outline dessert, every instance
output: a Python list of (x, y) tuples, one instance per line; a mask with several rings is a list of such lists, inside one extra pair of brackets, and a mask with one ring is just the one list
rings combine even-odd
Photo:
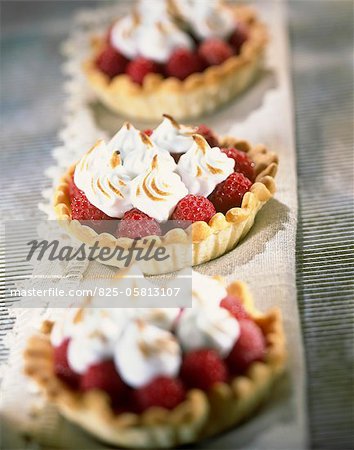
[[(261, 145), (253, 147), (246, 142), (229, 137), (220, 138), (209, 128), (202, 126), (194, 128), (179, 124), (171, 116), (165, 115), (161, 124), (156, 128), (145, 133), (134, 128), (130, 123), (126, 123), (108, 143), (100, 141), (87, 152), (78, 163), (69, 169), (55, 192), (54, 206), (58, 219), (65, 223), (70, 233), (91, 246), (97, 241), (104, 242), (107, 246), (128, 248), (134, 239), (146, 237), (168, 248), (178, 244), (192, 247), (192, 259), (189, 264), (197, 265), (220, 256), (234, 247), (247, 233), (253, 224), (256, 214), (275, 192), (274, 176), (277, 170), (277, 156)], [(146, 268), (147, 273), (159, 273), (181, 269), (184, 263), (171, 260), (171, 264), (162, 267)], [(120, 267), (114, 260), (104, 262)]]
[(44, 323), (41, 333), (30, 338), (25, 353), (25, 372), (36, 381), (49, 400), (55, 404), (63, 415), (107, 443), (134, 448), (164, 448), (196, 442), (230, 428), (250, 417), (269, 395), (274, 384), (284, 370), (286, 355), (281, 313), (276, 308), (264, 314), (256, 310), (246, 286), (240, 282), (233, 282), (226, 288), (220, 279), (207, 277), (194, 272), (193, 276), (192, 293), (193, 307), (181, 310), (177, 308), (141, 309), (102, 309), (88, 305), (84, 308), (66, 312), (60, 320)]
[(250, 85), (260, 68), (267, 40), (267, 33), (265, 27), (258, 19), (254, 11), (250, 7), (243, 5), (229, 5), (220, 0), (165, 0), (155, 1), (153, 7), (149, 0), (140, 0), (130, 13), (116, 20), (110, 27), (107, 35), (93, 38), (91, 58), (83, 65), (89, 83), (99, 100), (113, 111), (134, 118), (148, 120), (158, 120), (163, 113), (173, 114), (177, 119), (196, 117), (212, 111), (238, 94)]

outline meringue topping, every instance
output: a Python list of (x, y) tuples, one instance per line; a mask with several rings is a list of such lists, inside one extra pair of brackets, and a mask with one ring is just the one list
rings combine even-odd
[(136, 317), (137, 317), (160, 328), (171, 331), (180, 313), (180, 308), (141, 308), (136, 310)]
[(221, 0), (174, 0), (174, 3), (179, 14), (183, 20), (189, 24), (191, 28), (198, 38), (202, 39), (215, 38), (227, 39), (229, 37), (236, 27), (236, 20), (232, 9)]
[(226, 179), (233, 172), (234, 164), (234, 160), (228, 157), (217, 147), (211, 148), (205, 139), (199, 135), (193, 135), (194, 143), (192, 147), (184, 154), (180, 158), (177, 166), (177, 170), (188, 189), (189, 193), (206, 197), (214, 190), (215, 186)]
[(131, 183), (131, 199), (133, 206), (137, 208), (143, 212), (159, 221), (167, 220), (178, 202), (180, 200), (188, 194), (188, 192), (179, 175), (171, 171), (165, 169), (161, 170), (159, 163), (158, 155), (154, 155), (150, 169), (135, 178)]
[(219, 306), (221, 300), (227, 296), (227, 291), (225, 287), (221, 281), (216, 278), (203, 275), (198, 272), (193, 271), (192, 282), (192, 294), (193, 308), (201, 308), (210, 306), (215, 307)]
[(95, 336), (79, 336), (69, 342), (67, 357), (70, 366), (76, 373), (81, 374), (85, 373), (90, 366), (110, 357), (112, 354), (112, 349), (108, 342), (102, 334), (98, 334)]
[[(130, 59), (135, 59), (138, 55), (160, 63), (165, 63), (176, 48), (185, 48), (192, 49), (194, 45), (191, 37), (186, 33), (175, 25), (166, 12), (158, 15), (157, 10), (153, 12), (155, 6), (150, 8), (143, 2), (137, 10), (132, 14), (124, 17), (115, 23), (111, 31), (111, 44), (126, 57)], [(160, 4), (160, 13), (162, 8)]]
[(196, 128), (189, 127), (181, 125), (174, 120), (171, 116), (164, 114), (163, 116), (164, 118), (160, 125), (152, 132), (151, 139), (160, 147), (165, 149), (171, 153), (175, 153), (179, 154), (187, 152), (193, 145), (194, 141), (192, 136), (195, 132)]
[(129, 324), (121, 338), (115, 351), (114, 358), (117, 368), (123, 380), (129, 385), (135, 388), (138, 388), (148, 383), (157, 376), (163, 375), (173, 377), (177, 375), (181, 364), (181, 351), (178, 343), (173, 334), (155, 326), (139, 320), (135, 320)]
[(111, 217), (122, 217), (125, 212), (132, 208), (129, 197), (129, 184), (130, 178), (122, 165), (121, 155), (119, 151), (115, 150), (111, 150), (111, 142), (107, 146), (103, 141), (99, 141), (88, 153), (86, 153), (77, 165), (74, 174), (74, 181), (77, 187), (83, 191), (92, 204)]
[(163, 19), (170, 18), (168, 7), (168, 0), (154, 0), (153, 8), (150, 0), (139, 0), (136, 6), (136, 10), (141, 18), (142, 16), (145, 23), (154, 23), (159, 20)]
[(174, 171), (176, 168), (176, 164), (173, 158), (168, 151), (157, 146), (142, 132), (139, 137), (140, 142), (133, 151), (127, 154), (124, 160), (124, 167), (128, 174), (133, 177), (145, 172), (150, 168), (154, 157), (157, 161), (160, 170)]
[(51, 331), (50, 339), (52, 346), (58, 346), (66, 339), (72, 336), (74, 332), (76, 323), (76, 319), (77, 313), (81, 310), (77, 308), (69, 309), (69, 310), (65, 318), (67, 320), (60, 320), (56, 321)]
[(120, 52), (129, 59), (134, 59), (139, 55), (138, 48), (138, 37), (139, 23), (133, 15), (127, 15), (116, 22), (113, 26), (110, 33), (110, 38), (112, 46)]
[(238, 321), (226, 309), (219, 307), (207, 307), (202, 309), (194, 308), (184, 310), (178, 322), (177, 329), (177, 335), (184, 351), (189, 351), (202, 348), (211, 348), (216, 350), (221, 356), (225, 357), (229, 353), (239, 336), (240, 332)]
[[(133, 313), (128, 309), (102, 309), (93, 307), (93, 302), (89, 308), (84, 308), (80, 322), (72, 323), (71, 328), (67, 336), (71, 339), (68, 348), (68, 362), (71, 368), (76, 372), (80, 374), (84, 373), (90, 365), (97, 363), (105, 359), (112, 357), (115, 343), (119, 338), (127, 322)], [(52, 342), (54, 346), (53, 337), (55, 326), (52, 332)]]
[(131, 152), (135, 150), (144, 150), (147, 145), (150, 145), (150, 141), (148, 137), (142, 132), (138, 130), (129, 122), (125, 122), (118, 132), (116, 133), (108, 144), (108, 149), (113, 152), (114, 151), (119, 151), (122, 159), (124, 160), (127, 155)]

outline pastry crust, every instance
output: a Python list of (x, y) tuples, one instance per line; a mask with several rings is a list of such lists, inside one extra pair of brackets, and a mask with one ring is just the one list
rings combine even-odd
[(160, 408), (151, 408), (140, 415), (129, 413), (114, 414), (109, 403), (108, 397), (103, 391), (92, 391), (84, 393), (71, 390), (55, 376), (53, 366), (53, 350), (49, 338), (52, 323), (45, 322), (41, 334), (35, 335), (29, 340), (24, 356), (26, 374), (35, 380), (50, 402), (54, 403), (63, 415), (105, 442), (115, 445), (138, 448), (165, 448), (199, 441), (232, 427), (249, 417), (270, 394), (274, 384), (284, 370), (286, 357), (285, 339), (280, 309), (274, 309), (263, 315), (254, 308), (253, 302), (246, 285), (240, 282), (234, 282), (228, 288), (229, 293), (236, 295), (240, 298), (249, 314), (262, 329), (267, 343), (267, 352), (264, 362), (254, 362), (244, 375), (235, 377), (228, 383), (218, 383), (208, 393), (195, 389), (189, 391), (186, 400), (171, 411)]
[(234, 6), (235, 15), (240, 22), (246, 24), (249, 30), (249, 38), (242, 47), (241, 53), (230, 58), (220, 65), (210, 67), (200, 73), (193, 74), (181, 81), (173, 77), (164, 78), (157, 74), (150, 74), (146, 77), (142, 86), (133, 82), (128, 75), (123, 74), (115, 77), (111, 80), (95, 66), (95, 58), (103, 46), (103, 39), (93, 39), (93, 56), (84, 63), (83, 67), (89, 83), (99, 100), (106, 106), (114, 112), (137, 119), (150, 121), (157, 120), (165, 113), (173, 115), (177, 120), (193, 118), (209, 113), (239, 94), (249, 86), (255, 78), (262, 64), (264, 53), (268, 39), (265, 25), (259, 21), (253, 9), (247, 6)]
[[(253, 225), (257, 213), (274, 194), (275, 190), (275, 177), (278, 166), (278, 159), (276, 154), (267, 150), (263, 145), (252, 146), (246, 141), (236, 139), (232, 137), (219, 138), (221, 147), (235, 147), (246, 152), (255, 163), (256, 180), (248, 192), (244, 195), (241, 207), (232, 208), (226, 214), (218, 213), (213, 216), (208, 223), (200, 221), (192, 224), (185, 230), (176, 228), (171, 230), (161, 237), (155, 236), (144, 238), (145, 244), (139, 243), (146, 249), (153, 240), (155, 247), (163, 246), (170, 257), (162, 262), (154, 259), (149, 261), (139, 261), (140, 269), (148, 275), (167, 273), (187, 267), (201, 264), (221, 256), (235, 247), (240, 240), (244, 238)], [(54, 194), (54, 207), (57, 218), (67, 229), (68, 233), (91, 247), (97, 242), (100, 247), (123, 248), (127, 251), (132, 247), (132, 238), (117, 238), (108, 233), (97, 234), (94, 230), (86, 225), (81, 225), (79, 221), (71, 219), (71, 212), (69, 190), (70, 182), (75, 169), (74, 164), (64, 176)], [(113, 257), (109, 260), (102, 260), (98, 259), (101, 263), (117, 267), (122, 267), (123, 263)]]

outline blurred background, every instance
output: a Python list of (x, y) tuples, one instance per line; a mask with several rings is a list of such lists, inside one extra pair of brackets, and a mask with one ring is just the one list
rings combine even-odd
[[(297, 287), (307, 365), (307, 385), (311, 448), (326, 449), (348, 449), (354, 447), (353, 424), (353, 281), (354, 277), (353, 214), (353, 2), (345, 0), (295, 0), (287, 2), (291, 58), (290, 62), (294, 93), (294, 115), (296, 122), (296, 140), (298, 164), (299, 220), (297, 242)], [(62, 124), (62, 108), (65, 95), (61, 88), (62, 84), (60, 45), (70, 32), (72, 15), (79, 8), (106, 3), (102, 1), (28, 1), (1, 1), (1, 151), (0, 155), (2, 216), (6, 218), (15, 212), (23, 217), (39, 214), (37, 207), (41, 192), (49, 182), (41, 175), (51, 163), (51, 149), (60, 143), (57, 134)], [(4, 298), (1, 303), (0, 318), (0, 361), (5, 362), (9, 351), (2, 339), (14, 324), (6, 308), (10, 299)], [(0, 277), (0, 289), (4, 290), (11, 279)], [(14, 268), (13, 278), (19, 274)]]

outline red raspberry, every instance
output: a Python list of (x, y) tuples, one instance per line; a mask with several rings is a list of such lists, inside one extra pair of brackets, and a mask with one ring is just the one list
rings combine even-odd
[(255, 163), (250, 159), (246, 153), (235, 148), (223, 148), (220, 150), (230, 158), (234, 159), (235, 161), (234, 171), (244, 174), (247, 178), (253, 182), (255, 178)]
[(215, 65), (219, 65), (225, 61), (233, 55), (233, 50), (231, 46), (226, 42), (221, 39), (216, 38), (212, 38), (205, 41), (199, 46), (199, 54), (210, 66)]
[(144, 129), (144, 134), (150, 137), (152, 135), (153, 131), (152, 129), (146, 129), (145, 131)]
[(224, 308), (230, 312), (237, 320), (245, 319), (249, 319), (249, 316), (246, 311), (244, 307), (239, 299), (231, 295), (228, 295), (220, 302), (220, 306)]
[(128, 63), (125, 73), (129, 75), (133, 82), (142, 85), (145, 77), (147, 75), (150, 73), (160, 73), (160, 68), (158, 64), (146, 58), (142, 57), (139, 57), (134, 60)]
[(193, 73), (200, 72), (204, 70), (205, 64), (201, 57), (198, 54), (187, 49), (182, 48), (174, 51), (166, 65), (166, 71), (169, 76), (179, 78), (177, 79), (183, 80)]
[(181, 377), (184, 383), (190, 388), (197, 388), (206, 391), (210, 389), (215, 383), (227, 381), (228, 373), (226, 365), (216, 352), (215, 350), (209, 349), (201, 349), (187, 353), (184, 358), (181, 369)]
[(185, 391), (181, 382), (177, 379), (161, 376), (156, 378), (146, 385), (134, 391), (133, 396), (135, 406), (138, 412), (142, 412), (151, 407), (160, 407), (168, 409), (173, 409), (185, 399)]
[(256, 361), (262, 361), (264, 357), (266, 349), (266, 343), (262, 331), (258, 325), (252, 321), (243, 319), (239, 321), (240, 329), (240, 335), (229, 355), (226, 359), (227, 364), (231, 373), (236, 374), (243, 373), (248, 368), (250, 364)]
[(96, 64), (99, 69), (109, 77), (112, 78), (120, 74), (124, 73), (128, 60), (121, 54), (117, 50), (110, 46), (107, 46), (98, 56), (96, 60)]
[(112, 360), (107, 360), (90, 366), (86, 372), (81, 378), (80, 385), (81, 390), (86, 391), (93, 390), (95, 389), (105, 391), (111, 398), (114, 402), (120, 404), (125, 397), (128, 391), (128, 388), (121, 379)]
[(209, 222), (212, 216), (216, 214), (214, 206), (206, 197), (189, 194), (182, 199), (178, 202), (174, 211), (173, 211), (171, 219), (178, 221), (187, 221), (191, 222), (202, 221)]
[(247, 27), (243, 24), (239, 23), (237, 26), (230, 39), (230, 43), (234, 50), (237, 55), (240, 54), (243, 45), (248, 38), (249, 35)]
[(117, 233), (118, 237), (126, 237), (134, 239), (141, 238), (148, 236), (157, 236), (161, 235), (161, 227), (157, 221), (141, 211), (135, 208), (125, 213), (117, 228)]
[(54, 371), (55, 375), (67, 384), (73, 388), (77, 388), (79, 382), (80, 376), (71, 369), (68, 362), (67, 356), (68, 346), (70, 342), (70, 339), (66, 339), (58, 346), (54, 348), (54, 352), (53, 356), (54, 362)]
[(242, 200), (245, 193), (249, 190), (253, 183), (241, 173), (234, 172), (224, 181), (216, 186), (216, 187), (209, 197), (210, 201), (214, 204), (216, 211), (226, 214), (227, 211), (232, 208), (241, 206)]
[(197, 127), (196, 133), (201, 135), (205, 138), (208, 143), (210, 147), (218, 147), (219, 145), (218, 139), (210, 128), (203, 124), (202, 124)]
[(82, 191), (77, 188), (72, 191), (73, 195), (71, 199), (71, 214), (73, 220), (88, 221), (98, 221), (111, 220), (112, 218), (100, 210), (90, 203), (83, 191)]
[(69, 189), (71, 190), (71, 215), (73, 220), (79, 220), (92, 228), (98, 233), (107, 232), (113, 234), (116, 228), (116, 223), (114, 219), (103, 212), (90, 203), (83, 191), (79, 190), (73, 182)]

